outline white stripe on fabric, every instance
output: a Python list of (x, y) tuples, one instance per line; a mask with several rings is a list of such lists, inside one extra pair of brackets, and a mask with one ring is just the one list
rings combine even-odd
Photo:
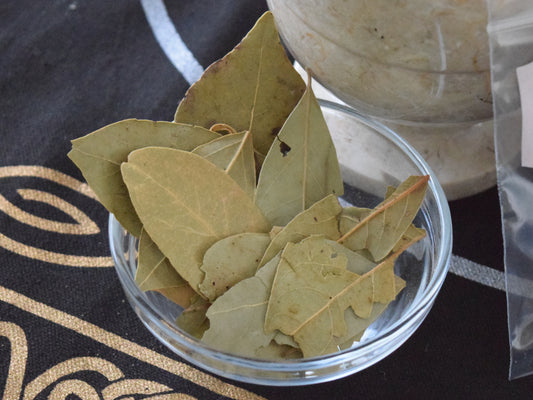
[(505, 291), (505, 276), (504, 272), (482, 265), (456, 255), (452, 255), (450, 266), (450, 272), (465, 278), (493, 288)]
[(510, 294), (526, 298), (533, 299), (533, 281), (513, 275), (506, 276), (504, 272), (479, 264), (456, 255), (452, 255), (450, 267), (450, 272), (462, 277), (499, 290), (505, 291), (507, 286)]
[(195, 58), (181, 38), (168, 14), (163, 0), (141, 0), (141, 4), (145, 13), (148, 22), (153, 32), (155, 37), (165, 54), (178, 71), (182, 74), (186, 81), (191, 84), (197, 81), (203, 73), (204, 69)]

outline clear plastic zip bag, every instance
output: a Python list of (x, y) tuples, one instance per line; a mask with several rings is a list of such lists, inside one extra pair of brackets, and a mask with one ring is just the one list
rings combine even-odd
[(509, 380), (533, 374), (533, 168), (522, 167), (522, 161), (533, 155), (528, 153), (522, 142), (527, 143), (527, 131), (529, 123), (533, 121), (533, 108), (525, 107), (533, 102), (533, 90), (527, 90), (523, 72), (531, 73), (530, 79), (533, 83), (533, 19), (533, 2), (529, 0), (487, 0), (489, 12), (488, 32), (490, 41), (492, 88), (497, 172), (503, 228), (505, 273), (506, 279), (509, 335), (511, 359), (509, 375)]

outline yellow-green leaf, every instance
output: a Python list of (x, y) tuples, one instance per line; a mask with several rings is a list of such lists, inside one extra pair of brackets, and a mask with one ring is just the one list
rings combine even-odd
[(335, 148), (330, 135), (319, 105), (309, 86), (300, 101), (287, 119), (278, 135), (278, 139), (272, 145), (263, 163), (259, 176), (256, 193), (255, 201), (258, 206), (273, 225), (285, 225), (296, 215), (328, 195), (333, 194), (339, 196), (343, 194), (343, 182), (341, 176)]
[(338, 299), (349, 285), (357, 279), (358, 275), (352, 273), (346, 269), (347, 259), (344, 254), (340, 254), (327, 244), (323, 237), (312, 236), (296, 244), (288, 243), (281, 254), (281, 258), (274, 279), (265, 319), (265, 329), (266, 333), (278, 330), (287, 335), (293, 336), (300, 347), (305, 357), (325, 354), (337, 351), (336, 337), (340, 337), (346, 333), (346, 326), (343, 315), (346, 307), (343, 308)]
[[(349, 308), (345, 310), (344, 318), (347, 326), (347, 330), (345, 335), (336, 339), (340, 349), (344, 349), (352, 346), (355, 341), (359, 341), (367, 329), (385, 310), (388, 307), (389, 303), (374, 303), (370, 314), (365, 318), (361, 318), (356, 315), (352, 308)], [(398, 295), (405, 286), (405, 281), (399, 277), (395, 275), (395, 283), (396, 295)]]
[(284, 226), (273, 226), (270, 232), (269, 233), (271, 239), (274, 239), (275, 236), (283, 230)]
[(275, 336), (276, 332), (266, 333), (264, 330), (265, 314), (273, 278), (279, 261), (279, 256), (275, 256), (267, 265), (257, 271), (256, 275), (240, 282), (231, 288), (214, 302), (206, 313), (210, 323), (210, 327), (202, 337), (202, 341), (222, 351), (244, 356), (255, 357), (261, 354), (261, 348), (268, 347)]
[(237, 132), (251, 130), (254, 146), (259, 154), (266, 155), (277, 133), (305, 90), (305, 84), (288, 59), (280, 42), (272, 14), (268, 11), (260, 18), (252, 29), (240, 43), (222, 59), (209, 66), (199, 80), (192, 85), (179, 105), (175, 117), (175, 121), (198, 125), (208, 128), (217, 123), (223, 123), (232, 126)]
[(270, 242), (270, 237), (268, 233), (242, 233), (227, 237), (218, 241), (211, 246), (205, 253), (201, 270), (205, 272), (205, 277), (203, 281), (199, 286), (200, 291), (212, 302), (234, 285), (244, 279), (254, 276), (261, 258)]
[(109, 212), (114, 214), (116, 218), (127, 231), (136, 236), (140, 235), (142, 226), (131, 203), (128, 193), (120, 172), (120, 164), (127, 160), (127, 156), (131, 151), (148, 146), (170, 147), (185, 150), (191, 150), (203, 143), (213, 140), (220, 135), (203, 128), (170, 122), (129, 119), (111, 124), (89, 134), (72, 141), (72, 150), (67, 154), (80, 170), (92, 189)]
[(177, 272), (172, 266), (169, 261), (161, 252), (145, 231), (142, 230), (139, 241), (138, 258), (137, 269), (135, 277), (135, 281), (141, 290), (145, 291), (152, 290), (159, 292), (174, 302), (185, 308), (189, 306), (192, 299), (196, 293), (190, 286)]
[(228, 165), (230, 160), (232, 160), (242, 142), (245, 132), (237, 133), (228, 134), (218, 137), (211, 141), (203, 144), (195, 148), (192, 152), (208, 160), (224, 171)]
[(252, 137), (250, 131), (242, 133), (228, 134), (196, 148), (193, 153), (198, 154), (222, 169), (237, 182), (250, 197), (253, 198), (256, 184), (256, 170)]
[(176, 323), (183, 330), (196, 338), (201, 339), (204, 333), (209, 327), (209, 321), (206, 315), (206, 313), (210, 305), (209, 302), (198, 295), (197, 295), (192, 298), (190, 306), (185, 309), (177, 318)]
[(283, 344), (279, 344), (273, 341), (267, 346), (258, 348), (255, 353), (255, 357), (260, 359), (273, 360), (279, 361), (281, 359), (295, 359), (302, 358), (303, 356), (299, 348), (296, 348), (292, 346)]
[(225, 237), (242, 232), (268, 232), (271, 226), (244, 191), (228, 175), (208, 161), (197, 155), (184, 151), (165, 148), (148, 147), (131, 152), (127, 162), (122, 164), (122, 174), (131, 197), (132, 202), (148, 234), (182, 277), (197, 291), (199, 284), (203, 281), (204, 275), (200, 268), (205, 251), (215, 242)]
[(272, 238), (272, 240), (261, 260), (259, 266), (264, 265), (275, 255), (289, 242), (296, 243), (308, 236), (313, 235), (324, 235), (327, 239), (336, 240), (340, 237), (338, 227), (337, 216), (341, 213), (342, 209), (336, 196), (332, 195), (327, 196), (296, 216)]
[(338, 242), (353, 250), (368, 249), (375, 261), (379, 261), (388, 255), (413, 221), (424, 198), (429, 176), (411, 176), (405, 181), (387, 198), (341, 237)]
[(344, 316), (345, 310), (351, 307), (358, 316), (370, 316), (374, 301), (386, 303), (395, 298), (396, 290), (393, 266), (397, 255), (393, 255), (363, 275), (354, 274), (346, 269), (348, 261), (344, 253), (339, 252), (322, 237), (312, 236), (296, 244), (288, 243), (281, 254), (281, 259), (273, 283), (265, 320), (265, 329), (267, 333), (277, 329), (286, 334), (292, 336), (299, 345), (305, 357), (316, 356), (337, 351), (339, 338), (345, 337), (348, 332)]
[(366, 273), (376, 266), (377, 264), (362, 255), (358, 252), (353, 251), (340, 244), (333, 240), (326, 240), (325, 243), (332, 247), (332, 249), (340, 254), (344, 254), (347, 259), (347, 269), (355, 274), (362, 275)]

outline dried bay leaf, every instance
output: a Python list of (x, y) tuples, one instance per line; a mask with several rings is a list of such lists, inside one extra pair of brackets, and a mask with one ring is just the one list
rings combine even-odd
[(217, 299), (211, 306), (207, 312), (207, 316), (210, 322), (210, 327), (202, 337), (202, 341), (222, 351), (244, 356), (253, 357), (261, 353), (261, 348), (269, 347), (276, 334), (276, 330), (267, 334), (264, 329), (265, 316), (272, 283), (280, 258), (278, 254), (253, 276), (238, 283)]
[(394, 263), (403, 250), (402, 248), (399, 252), (393, 253), (383, 260), (375, 267), (366, 273), (360, 276), (353, 285), (357, 287), (357, 290), (351, 293), (351, 306), (356, 315), (361, 318), (369, 318), (376, 303), (386, 304), (394, 299), (401, 288), (405, 287), (405, 282), (399, 278), (394, 273)]
[(292, 337), (284, 334), (280, 331), (276, 331), (273, 340), (276, 344), (285, 346), (289, 346), (295, 348), (299, 348), (299, 346), (294, 340)]
[(422, 239), (426, 236), (426, 231), (411, 224), (403, 235), (393, 248), (392, 252), (402, 252), (416, 242)]
[(311, 207), (297, 215), (273, 237), (271, 242), (262, 258), (259, 266), (264, 265), (289, 242), (296, 243), (308, 236), (313, 235), (324, 235), (327, 239), (336, 240), (340, 237), (337, 218), (342, 209), (336, 196), (329, 195), (312, 205)]
[(192, 152), (208, 160), (221, 169), (225, 170), (230, 160), (232, 160), (240, 145), (245, 134), (245, 132), (234, 133), (221, 136), (209, 142), (202, 144), (194, 149)]
[(185, 308), (189, 306), (191, 300), (196, 293), (190, 286), (177, 272), (172, 266), (169, 261), (161, 252), (145, 231), (142, 230), (139, 241), (137, 269), (135, 277), (135, 281), (141, 290), (145, 291), (152, 290), (158, 291), (172, 301)]
[(256, 184), (256, 166), (251, 131), (247, 131), (244, 136), (240, 146), (232, 159), (231, 159), (226, 168), (226, 173), (233, 178), (246, 193), (253, 199), (255, 194)]
[[(339, 217), (339, 229), (341, 237), (343, 236), (353, 228), (367, 216), (372, 212), (373, 209), (357, 207), (344, 207)], [(363, 226), (359, 234), (349, 238), (344, 244), (345, 247), (352, 249), (359, 249), (355, 251), (370, 260), (374, 260), (372, 255), (366, 247), (366, 238), (368, 234), (368, 226)]]
[(255, 357), (261, 359), (271, 360), (288, 359), (296, 359), (304, 357), (299, 349), (289, 345), (281, 344), (273, 341), (267, 346), (258, 348), (255, 353)]
[(200, 291), (212, 302), (234, 285), (244, 279), (254, 276), (261, 258), (270, 242), (270, 235), (267, 233), (243, 233), (235, 235), (229, 236), (214, 243), (205, 253), (201, 270), (205, 272), (205, 277), (203, 281), (199, 286)]
[(111, 124), (89, 134), (72, 141), (72, 150), (67, 154), (81, 171), (84, 177), (101, 202), (110, 213), (114, 214), (116, 218), (125, 229), (136, 237), (140, 235), (142, 226), (131, 203), (127, 189), (122, 179), (120, 168), (121, 163), (127, 160), (127, 156), (131, 151), (148, 146), (170, 147), (185, 150), (191, 150), (203, 143), (209, 142), (220, 135), (200, 127), (169, 122), (129, 119)]
[(277, 329), (286, 334), (292, 336), (299, 345), (305, 357), (316, 356), (337, 351), (339, 338), (345, 338), (348, 332), (344, 316), (346, 311), (350, 306), (359, 317), (363, 313), (367, 318), (371, 314), (373, 301), (388, 302), (394, 299), (397, 290), (393, 267), (397, 254), (391, 256), (365, 274), (361, 276), (346, 270), (347, 257), (330, 246), (324, 238), (314, 236), (303, 240), (297, 244), (288, 243), (281, 255), (281, 259), (273, 283), (265, 321), (265, 331), (270, 332)]
[(256, 183), (256, 173), (254, 153), (252, 138), (250, 131), (226, 135), (204, 144), (194, 149), (193, 153), (198, 154), (222, 169), (237, 182), (248, 195), (253, 199)]
[(341, 295), (350, 282), (355, 281), (359, 276), (346, 270), (347, 259), (343, 254), (339, 254), (325, 242), (323, 237), (314, 236), (303, 240), (297, 244), (288, 243), (281, 254), (281, 258), (274, 279), (265, 319), (265, 332), (279, 330), (285, 334), (293, 337), (300, 347), (305, 357), (325, 354), (337, 351), (337, 345), (334, 338), (344, 335), (346, 331), (346, 325), (343, 318), (344, 310), (339, 302), (335, 297)]
[[(364, 331), (381, 315), (389, 304), (373, 303), (369, 316), (365, 318), (361, 318), (356, 315), (351, 307), (346, 309), (344, 313), (344, 317), (346, 324), (346, 334), (334, 340), (342, 348), (342, 346), (350, 346), (363, 335)], [(359, 275), (364, 275), (373, 269), (376, 265), (376, 263), (363, 256), (358, 252), (352, 251), (335, 241), (329, 240), (325, 241), (336, 251), (343, 254), (347, 257), (347, 269), (352, 272)], [(406, 284), (400, 277), (396, 277), (396, 295), (400, 292)], [(342, 210), (344, 214), (345, 209)]]
[(282, 231), (284, 227), (282, 226), (273, 226), (270, 232), (269, 233), (271, 239), (273, 239), (276, 235)]
[[(386, 309), (389, 303), (374, 303), (371, 311), (368, 317), (364, 318), (361, 318), (356, 315), (352, 308), (346, 309), (344, 316), (347, 328), (347, 333), (343, 336), (335, 339), (341, 350), (352, 346), (355, 341), (359, 341), (368, 327), (379, 318), (379, 317)], [(405, 281), (397, 276), (395, 276), (395, 283), (396, 295), (398, 295), (405, 286)]]
[(353, 250), (368, 249), (374, 260), (379, 261), (388, 255), (413, 221), (424, 198), (429, 176), (411, 176), (398, 186), (396, 190), (370, 213), (363, 218), (339, 239), (340, 243)]
[(285, 225), (297, 214), (328, 195), (333, 194), (339, 196), (343, 194), (343, 182), (341, 176), (335, 148), (319, 105), (309, 85), (304, 94), (286, 121), (278, 135), (279, 140), (273, 143), (263, 163), (259, 177), (256, 192), (255, 201), (258, 206), (273, 225)]
[(346, 256), (347, 260), (347, 268), (349, 271), (359, 275), (362, 275), (368, 272), (378, 264), (370, 260), (359, 253), (351, 250), (333, 240), (324, 240), (331, 248), (337, 252)]
[(188, 282), (194, 290), (199, 291), (198, 286), (203, 280), (205, 274), (200, 269), (205, 251), (215, 242), (225, 237), (242, 232), (269, 232), (271, 226), (249, 197), (237, 184), (234, 180), (210, 162), (197, 155), (184, 151), (166, 148), (148, 147), (131, 152), (127, 162), (122, 164), (122, 174), (134, 206), (148, 234), (182, 277)]
[[(372, 210), (367, 208), (348, 207), (343, 209), (342, 213), (339, 216), (339, 229), (341, 236), (344, 235), (357, 225), (362, 220), (372, 212)], [(411, 224), (409, 226), (402, 236), (395, 245), (391, 251), (394, 252), (398, 252), (402, 248), (406, 249), (412, 244), (422, 239), (426, 236), (426, 231)], [(359, 248), (362, 250), (357, 250), (356, 253), (365, 257), (369, 260), (373, 260), (372, 256), (365, 247), (367, 233), (347, 239), (349, 240), (344, 243), (351, 248)], [(360, 229), (368, 233), (368, 226), (365, 226)], [(395, 188), (391, 187), (393, 192)], [(357, 273), (357, 271), (351, 271)]]
[(217, 123), (223, 123), (232, 126), (237, 132), (248, 130), (252, 131), (254, 147), (260, 155), (266, 155), (277, 133), (305, 90), (305, 84), (290, 62), (280, 42), (272, 14), (268, 11), (258, 21), (242, 41), (228, 54), (208, 67), (200, 79), (190, 87), (176, 112), (175, 121), (198, 125), (208, 128)]
[(184, 310), (177, 318), (176, 323), (180, 328), (198, 339), (201, 339), (206, 330), (209, 329), (209, 321), (206, 315), (206, 313), (210, 305), (211, 304), (197, 294), (191, 301), (190, 306)]

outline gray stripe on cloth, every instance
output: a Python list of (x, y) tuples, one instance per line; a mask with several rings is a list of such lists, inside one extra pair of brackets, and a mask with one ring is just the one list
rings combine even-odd
[(506, 274), (502, 271), (497, 270), (474, 262), (456, 255), (452, 255), (450, 267), (450, 272), (462, 277), (499, 290), (506, 291), (506, 286), (511, 294), (530, 299), (533, 299), (533, 281), (529, 279), (510, 274)]
[(505, 291), (505, 276), (504, 272), (496, 270), (481, 264), (476, 263), (465, 258), (456, 255), (452, 255), (450, 266), (450, 272), (462, 277), (493, 288)]
[(196, 82), (200, 77), (204, 70), (191, 52), (181, 38), (168, 14), (165, 5), (162, 0), (141, 0), (141, 4), (149, 24), (157, 41), (167, 57), (189, 84)]

